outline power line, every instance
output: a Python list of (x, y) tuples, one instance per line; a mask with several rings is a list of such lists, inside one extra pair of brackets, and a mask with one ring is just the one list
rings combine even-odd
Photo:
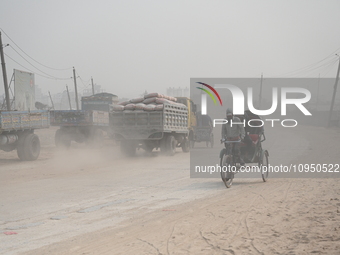
[(329, 73), (336, 64), (337, 62), (337, 60), (336, 60), (332, 63), (333, 64), (329, 66), (325, 72), (323, 76), (324, 77)]
[[(307, 77), (308, 75), (309, 74), (310, 74), (315, 71), (320, 69), (323, 68), (322, 70), (326, 70), (325, 69), (328, 67), (332, 65), (338, 61), (336, 59), (332, 59), (327, 62), (321, 65), (317, 66), (314, 67), (304, 71), (306, 74)], [(319, 71), (317, 72), (321, 72), (321, 70)]]
[(51, 77), (52, 78), (56, 79), (56, 77), (54, 77), (54, 76), (47, 73), (43, 71), (31, 63), (16, 50), (10, 45), (9, 45), (14, 51), (28, 63), (32, 66), (38, 70), (42, 73)]
[(330, 57), (334, 55), (334, 54), (340, 50), (340, 47), (334, 51), (330, 54), (324, 58), (316, 62), (311, 64), (299, 69), (296, 70), (298, 70), (310, 67), (314, 65), (316, 65), (320, 63)]
[(36, 60), (30, 56), (15, 43), (1, 27), (0, 30), (12, 41), (14, 45), (20, 49), (24, 54), (37, 63), (49, 69), (56, 70), (60, 70), (60, 71), (64, 70), (68, 70), (72, 69), (72, 67), (68, 68), (63, 68), (61, 69), (57, 68), (53, 68), (45, 65)]
[(320, 63), (330, 57), (328, 55), (328, 57), (323, 59), (322, 61), (318, 61), (318, 62), (304, 67), (302, 68), (296, 69), (298, 70), (288, 72), (282, 75), (280, 75), (281, 77), (284, 76), (297, 77), (300, 75), (304, 74), (308, 74), (323, 67), (333, 63), (335, 61), (332, 57), (332, 59), (328, 59), (327, 62), (320, 64)]
[[(315, 69), (315, 65), (316, 66), (320, 63), (331, 57), (337, 52), (340, 50), (340, 47), (328, 55), (324, 58), (318, 61), (303, 67), (297, 69), (280, 75), (275, 75), (276, 77), (293, 75), (297, 75), (299, 73), (307, 72), (311, 69)], [(321, 68), (324, 65), (328, 65), (334, 59), (330, 59), (328, 62), (320, 66)]]
[(87, 88), (89, 85), (85, 85), (85, 83), (89, 83), (90, 79), (89, 79), (86, 81), (85, 82), (76, 70), (77, 77), (79, 77), (83, 85), (83, 89)]
[[(311, 71), (322, 67), (329, 64), (329, 63), (333, 61), (333, 59), (328, 60), (327, 62), (320, 65), (319, 64), (320, 62), (315, 63), (311, 65), (309, 65), (305, 67), (298, 69), (297, 70), (286, 73), (286, 75), (291, 75), (298, 76), (300, 74), (307, 73)], [(325, 60), (324, 58), (323, 62)]]
[(48, 79), (59, 80), (68, 80), (72, 78), (63, 78), (51, 77), (45, 76), (35, 72), (24, 66), (19, 63), (5, 53), (4, 53), (7, 57), (20, 66), (29, 71), (37, 75)]

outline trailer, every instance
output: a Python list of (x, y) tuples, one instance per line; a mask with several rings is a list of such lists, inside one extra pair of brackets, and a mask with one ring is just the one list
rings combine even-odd
[(110, 93), (100, 93), (89, 96), (82, 97), (82, 110), (55, 110), (51, 111), (51, 126), (58, 126), (61, 128), (56, 131), (55, 138), (55, 143), (57, 147), (69, 148), (72, 141), (79, 143), (85, 143), (92, 147), (99, 147), (103, 146), (105, 134), (112, 136), (110, 133), (111, 129), (109, 127), (109, 113), (112, 104), (114, 104), (117, 100), (117, 96)]
[(51, 113), (51, 126), (59, 126), (60, 128), (56, 131), (55, 136), (55, 143), (57, 147), (69, 148), (72, 141), (79, 143), (85, 143), (89, 145), (94, 147), (98, 147), (102, 146), (104, 139), (104, 132), (108, 131), (109, 123), (109, 112), (90, 110), (54, 110), (49, 113)]
[[(26, 73), (18, 79), (20, 81), (18, 87), (15, 84), (14, 91), (14, 97), (12, 103), (15, 102), (14, 106), (16, 110), (12, 111), (12, 107), (9, 92), (10, 91), (7, 80), (6, 68), (3, 49), (3, 45), (0, 30), (0, 55), (2, 70), (4, 84), (5, 98), (3, 106), (6, 104), (6, 110), (2, 111), (0, 108), (0, 150), (6, 151), (8, 152), (16, 149), (18, 157), (22, 160), (32, 161), (37, 159), (40, 153), (40, 141), (38, 136), (34, 132), (35, 129), (48, 128), (50, 124), (49, 112), (45, 110), (33, 110), (35, 105), (32, 105), (34, 98), (34, 74), (16, 70), (15, 69), (13, 74)], [(17, 81), (15, 77), (13, 81)]]
[(25, 161), (29, 161), (36, 160), (40, 153), (40, 141), (38, 136), (34, 132), (35, 129), (48, 128), (50, 124), (50, 116), (48, 111), (38, 110), (32, 111), (0, 111), (0, 149), (7, 152), (11, 151), (16, 149), (19, 159)]
[(184, 152), (188, 152), (190, 147), (188, 137), (189, 133), (188, 124), (188, 108), (182, 104), (165, 104), (162, 110), (147, 111), (140, 110), (128, 111), (117, 111), (110, 113), (110, 125), (112, 128), (115, 139), (120, 141), (121, 152), (129, 156), (135, 155), (137, 148), (142, 148), (148, 152), (160, 148), (161, 151), (169, 155), (174, 155), (177, 147), (181, 147)]

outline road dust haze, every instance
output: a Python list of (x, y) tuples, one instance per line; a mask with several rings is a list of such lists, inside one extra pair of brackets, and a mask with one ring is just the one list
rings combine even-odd
[[(16, 232), (14, 235), (0, 235), (0, 252), (6, 254), (81, 254), (85, 253), (102, 254), (143, 254), (190, 254), (261, 253), (265, 254), (282, 253), (307, 253), (334, 254), (339, 250), (340, 226), (339, 178), (283, 178), (270, 178), (265, 184), (259, 175), (252, 178), (244, 178), (241, 174), (235, 178), (232, 188), (226, 189), (220, 178), (190, 178), (190, 156), (178, 149), (173, 157), (160, 155), (158, 151), (148, 154), (140, 150), (134, 158), (121, 156), (118, 145), (108, 139), (101, 149), (91, 149), (82, 144), (73, 143), (69, 150), (57, 150), (53, 144), (54, 128), (38, 131), (43, 146), (39, 160), (31, 162), (19, 162), (15, 152), (1, 154), (0, 161), (1, 180), (0, 207), (0, 232)], [(324, 162), (337, 164), (340, 146), (337, 142), (340, 130), (303, 126), (292, 129), (282, 128), (275, 130), (267, 129), (267, 140), (263, 145), (270, 151), (270, 164), (313, 163)], [(218, 156), (202, 143), (196, 143), (194, 150), (205, 151), (205, 156), (214, 157), (218, 163)], [(216, 137), (216, 150), (221, 149)]]

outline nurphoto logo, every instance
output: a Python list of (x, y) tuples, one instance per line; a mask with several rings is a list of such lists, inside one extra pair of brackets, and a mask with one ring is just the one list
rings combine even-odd
[[(247, 87), (247, 105), (250, 112), (260, 116), (264, 116), (272, 114), (277, 110), (279, 98), (280, 98), (281, 116), (287, 116), (287, 105), (295, 105), (304, 115), (308, 116), (312, 115), (303, 104), (307, 103), (311, 98), (311, 94), (308, 89), (297, 87), (280, 87), (280, 97), (278, 93), (278, 88), (272, 87), (271, 100), (272, 103), (270, 109), (257, 109), (254, 107), (253, 96), (253, 87)], [(196, 82), (210, 89), (218, 99), (222, 107), (222, 99), (216, 89), (227, 89), (231, 92), (233, 100), (233, 114), (238, 115), (243, 115), (245, 110), (245, 96), (242, 90), (234, 84), (216, 84), (213, 86), (200, 82)], [(207, 96), (208, 94), (216, 106), (216, 99), (210, 91), (204, 88), (198, 87), (197, 88), (207, 93), (201, 94), (201, 115), (207, 115)], [(283, 127), (294, 127), (298, 124), (296, 119), (266, 119), (262, 120), (256, 120), (263, 123), (259, 126), (263, 126), (265, 121), (271, 122), (273, 128), (275, 122), (280, 121)], [(220, 124), (225, 124), (229, 121), (225, 119), (214, 119), (213, 122), (214, 127)], [(301, 98), (289, 98), (288, 93), (298, 93), (304, 96)], [(246, 125), (245, 120), (243, 122), (233, 123), (229, 124), (241, 124)], [(247, 124), (252, 127), (252, 120), (249, 120)], [(293, 123), (290, 125), (287, 123)]]

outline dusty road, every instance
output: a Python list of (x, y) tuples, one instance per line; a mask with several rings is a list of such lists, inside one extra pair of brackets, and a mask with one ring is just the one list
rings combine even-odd
[[(260, 178), (244, 178), (237, 176), (231, 189), (226, 189), (220, 178), (198, 179), (190, 178), (190, 155), (178, 151), (174, 157), (161, 156), (157, 151), (150, 155), (139, 151), (137, 158), (122, 158), (117, 147), (109, 143), (101, 150), (91, 150), (82, 145), (73, 144), (69, 151), (57, 151), (52, 144), (55, 129), (39, 131), (43, 147), (40, 158), (34, 162), (19, 162), (15, 152), (8, 153), (0, 152), (0, 254), (213, 254), (339, 254), (340, 246), (340, 178), (273, 178), (264, 184)], [(293, 129), (281, 129), (275, 132), (268, 130), (266, 147), (270, 152), (270, 163), (275, 164), (306, 163), (340, 163), (339, 129), (309, 128), (300, 127)], [(197, 147), (204, 155), (218, 159), (213, 150)], [(3, 234), (9, 232), (17, 233), (12, 235)], [(339, 173), (332, 176), (339, 177)]]

